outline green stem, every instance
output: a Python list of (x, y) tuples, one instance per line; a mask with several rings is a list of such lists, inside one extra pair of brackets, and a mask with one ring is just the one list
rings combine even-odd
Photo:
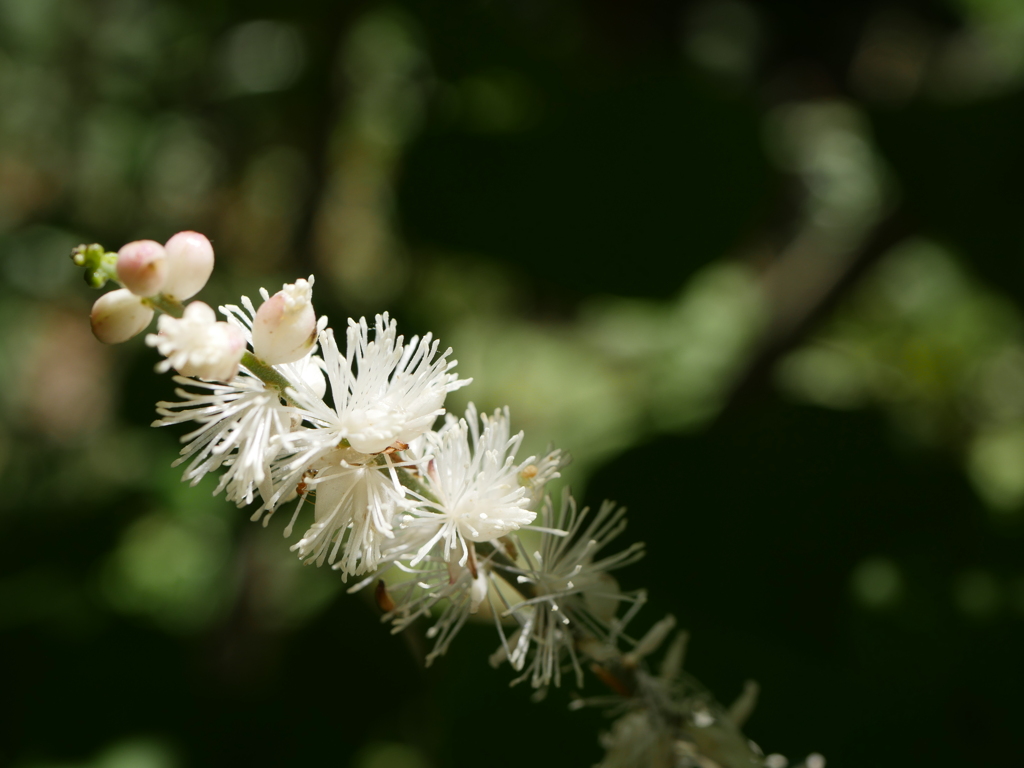
[(398, 475), (400, 483), (407, 488), (413, 491), (429, 501), (438, 504), (440, 503), (436, 496), (429, 491), (423, 483), (404, 467), (395, 467), (396, 471)]
[(250, 352), (246, 350), (241, 360), (241, 364), (264, 383), (267, 387), (275, 389), (292, 405), (296, 405), (286, 393), (286, 389), (293, 387), (292, 383), (278, 372), (271, 366), (262, 361)]
[(159, 311), (176, 318), (182, 318), (185, 307), (176, 299), (167, 296), (163, 294), (157, 294), (157, 295), (145, 298), (142, 302)]
[[(100, 244), (83, 245), (74, 248), (71, 255), (73, 263), (86, 269), (86, 281), (94, 288), (102, 288), (108, 281), (123, 286), (116, 274), (117, 253), (107, 252)], [(297, 405), (286, 393), (287, 389), (293, 387), (292, 383), (270, 366), (246, 350), (240, 363), (269, 388), (275, 389), (291, 405)], [(143, 303), (156, 310), (176, 318), (181, 318), (184, 313), (184, 305), (178, 300), (162, 293), (142, 299)]]

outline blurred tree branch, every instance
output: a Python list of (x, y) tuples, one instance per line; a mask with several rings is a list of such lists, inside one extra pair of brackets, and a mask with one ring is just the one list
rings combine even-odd
[(726, 414), (745, 403), (759, 398), (764, 392), (777, 362), (788, 352), (803, 342), (850, 292), (887, 251), (914, 232), (915, 228), (902, 208), (896, 208), (876, 225), (862, 245), (843, 258), (835, 260), (832, 269), (808, 270), (807, 263), (815, 254), (790, 248), (763, 275), (763, 282), (770, 285), (772, 316), (760, 347), (753, 355), (747, 370), (738, 378), (720, 414)]

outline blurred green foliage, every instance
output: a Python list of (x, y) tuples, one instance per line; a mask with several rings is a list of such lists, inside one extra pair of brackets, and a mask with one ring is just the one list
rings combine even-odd
[(649, 588), (648, 622), (671, 610), (693, 634), (688, 666), (726, 701), (752, 676), (764, 690), (748, 733), (766, 749), (796, 758), (818, 750), (835, 766), (1018, 766), (1024, 619), (1024, 264), (1020, 225), (1024, 194), (1024, 18), (1019, 2), (898, 0), (877, 4), (801, 0), (396, 2), (121, 0), (0, 0), (0, 370), (0, 646), (6, 659), (0, 765), (117, 768), (321, 761), (361, 768), (489, 765), (588, 766), (599, 760), (597, 733), (609, 723), (596, 711), (569, 713), (560, 694), (538, 705), (485, 663), (494, 640), (471, 626), (435, 669), (416, 668), (415, 639), (389, 636), (366, 598), (346, 596), (334, 573), (299, 567), (275, 519), (265, 531), (210, 492), (179, 483), (174, 434), (150, 431), (154, 402), (173, 390), (141, 343), (105, 349), (88, 332), (90, 294), (66, 258), (72, 246), (202, 230), (214, 240), (220, 265), (204, 297), (212, 304), (316, 272), (318, 309), (340, 327), (347, 315), (390, 310), (408, 332), (435, 331), (474, 380), (448, 407), (509, 405), (531, 451), (553, 442), (576, 456), (566, 478), (592, 504), (608, 495), (631, 507), (631, 536), (648, 541), (649, 557), (620, 576), (624, 586)]

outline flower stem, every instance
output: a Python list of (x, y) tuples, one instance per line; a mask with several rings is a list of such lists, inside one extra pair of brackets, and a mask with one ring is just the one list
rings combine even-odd
[(425, 499), (436, 504), (440, 503), (436, 496), (429, 491), (423, 483), (404, 467), (395, 467), (400, 483), (405, 487), (419, 495)]
[[(72, 262), (86, 270), (85, 274), (87, 283), (96, 289), (101, 288), (109, 281), (124, 287), (116, 275), (117, 253), (109, 252), (99, 244), (83, 245), (74, 248), (71, 254)], [(246, 350), (240, 363), (268, 387), (278, 390), (281, 396), (291, 405), (297, 405), (285, 392), (294, 386), (290, 381), (250, 352)], [(143, 303), (158, 311), (176, 318), (181, 318), (184, 313), (184, 306), (180, 301), (170, 296), (161, 293), (142, 299)]]
[(271, 366), (265, 363), (247, 350), (242, 356), (241, 363), (247, 370), (262, 381), (266, 386), (278, 390), (281, 396), (287, 400), (291, 405), (295, 405), (294, 401), (286, 394), (286, 390), (293, 387), (292, 383), (278, 372)]
[(162, 294), (158, 294), (150, 297), (147, 297), (142, 301), (151, 307), (159, 311), (176, 318), (181, 318), (184, 312), (184, 308), (180, 301)]

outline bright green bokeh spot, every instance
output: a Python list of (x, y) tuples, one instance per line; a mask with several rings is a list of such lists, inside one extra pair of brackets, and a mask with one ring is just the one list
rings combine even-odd
[(968, 468), (970, 477), (978, 491), (991, 508), (1003, 512), (1017, 511), (1024, 502), (1024, 424), (997, 431), (983, 432), (976, 437), (968, 451)]
[(28, 764), (28, 768), (176, 768), (178, 762), (165, 744), (149, 739), (127, 739), (111, 745), (93, 759), (85, 762), (63, 763), (54, 763), (48, 762)]
[(875, 557), (864, 560), (855, 567), (850, 578), (850, 588), (855, 598), (862, 606), (872, 609), (885, 609), (896, 605), (900, 600), (904, 592), (904, 581), (897, 564), (889, 558)]
[(213, 517), (184, 520), (156, 512), (139, 519), (126, 530), (119, 545), (108, 561), (103, 573), (102, 587), (112, 606), (123, 612), (148, 616), (171, 631), (190, 631), (202, 628), (213, 617), (226, 598), (229, 585), (226, 572), (230, 552), (226, 528), (222, 522)]

